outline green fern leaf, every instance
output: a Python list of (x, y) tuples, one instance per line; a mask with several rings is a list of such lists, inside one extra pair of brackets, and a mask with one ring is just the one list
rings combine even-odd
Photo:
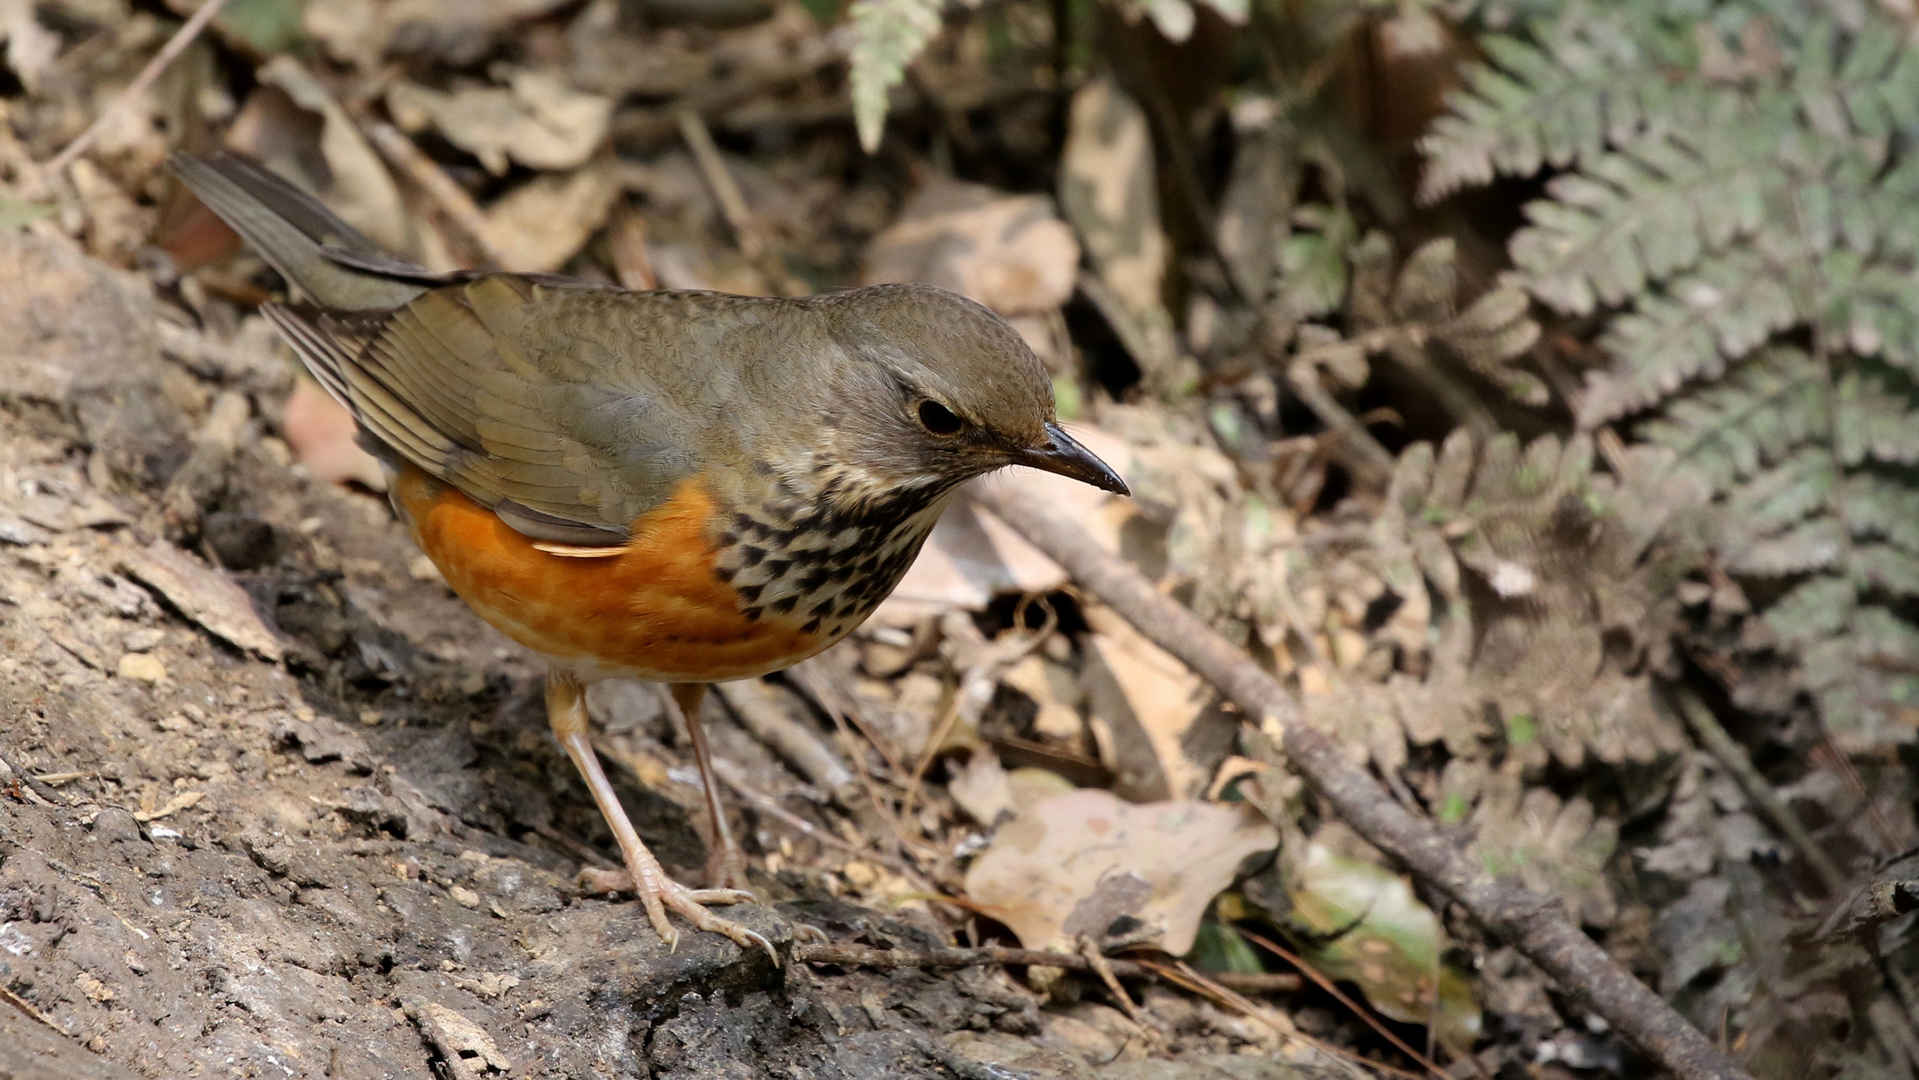
[(1802, 318), (1799, 306), (1770, 261), (1759, 253), (1743, 247), (1715, 255), (1695, 271), (1641, 297), (1636, 309), (1613, 318), (1599, 339), (1602, 350), (1618, 360), (1607, 369), (1591, 373), (1578, 407), (1581, 426), (1589, 428), (1645, 409), (1669, 397), (1688, 381), (1722, 373), (1727, 357), (1744, 355)]
[[(1419, 145), (1427, 160), (1418, 198), (1430, 204), (1457, 190), (1490, 182), (1498, 174), (1528, 176), (1545, 166), (1565, 168), (1658, 129), (1683, 110), (1676, 96), (1699, 98), (1692, 90), (1659, 76), (1664, 69), (1694, 66), (1696, 48), (1675, 20), (1661, 19), (1652, 3), (1567, 5), (1551, 28), (1535, 40), (1492, 34), (1479, 40), (1489, 62), (1468, 71), (1465, 88), (1452, 101), (1452, 114), (1438, 119)], [(1670, 23), (1665, 32), (1635, 33), (1657, 21)]]
[(1850, 563), (1856, 584), (1862, 587), (1907, 597), (1919, 596), (1919, 556), (1890, 544), (1859, 545), (1851, 554)]
[(1919, 551), (1919, 487), (1887, 476), (1859, 473), (1848, 478), (1841, 494), (1842, 511), (1852, 525), (1855, 535), (1863, 540), (1887, 539), (1911, 551)]
[(853, 37), (850, 61), (850, 83), (855, 122), (862, 147), (870, 154), (879, 146), (891, 89), (902, 80), (906, 68), (940, 29), (940, 0), (856, 0), (849, 14)]
[[(1792, 0), (1717, 0), (1692, 13), (1697, 55), (1666, 47), (1657, 74), (1599, 34), (1604, 26), (1635, 27), (1656, 51), (1671, 19), (1638, 7), (1615, 17), (1537, 22), (1494, 46), (1427, 145), (1440, 180), (1560, 166), (1511, 243), (1512, 283), (1558, 311), (1599, 319), (1602, 365), (1588, 373), (1576, 408), (1582, 428), (1622, 421), (1712, 492), (1695, 532), (1756, 607), (1739, 638), (1752, 666), (1730, 690), (1749, 707), (1783, 710), (1808, 697), (1839, 744), (1858, 751), (1919, 736), (1900, 711), (1919, 706), (1919, 620), (1919, 245), (1919, 159), (1902, 135), (1919, 121), (1919, 51), (1908, 47), (1904, 25), (1863, 8), (1842, 17), (1825, 4)], [(1576, 85), (1588, 89), (1606, 118), (1601, 129), (1561, 97)]]
[(1747, 363), (1723, 382), (1672, 401), (1660, 415), (1639, 425), (1639, 434), (1649, 442), (1674, 450), (1678, 460), (1699, 471), (1715, 491), (1726, 491), (1804, 442), (1829, 436), (1831, 418), (1831, 396), (1823, 368), (1802, 350), (1774, 346)]

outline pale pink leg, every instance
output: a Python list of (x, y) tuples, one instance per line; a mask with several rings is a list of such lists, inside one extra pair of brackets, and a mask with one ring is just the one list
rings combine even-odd
[(699, 683), (675, 683), (670, 686), (670, 698), (680, 714), (692, 742), (710, 823), (710, 850), (706, 866), (708, 886), (720, 888), (742, 888), (746, 885), (744, 855), (732, 834), (720, 802), (717, 777), (713, 768), (709, 746), (700, 716), (707, 685)]
[(546, 690), (548, 717), (553, 733), (580, 772), (621, 849), (633, 885), (653, 927), (669, 948), (677, 947), (678, 933), (667, 920), (667, 909), (678, 913), (698, 929), (723, 934), (744, 948), (762, 947), (777, 966), (779, 959), (770, 942), (761, 935), (734, 922), (717, 917), (702, 905), (739, 903), (753, 900), (752, 894), (738, 889), (690, 889), (672, 880), (644, 844), (625, 813), (591, 746), (583, 689), (577, 680), (557, 671), (549, 672)]

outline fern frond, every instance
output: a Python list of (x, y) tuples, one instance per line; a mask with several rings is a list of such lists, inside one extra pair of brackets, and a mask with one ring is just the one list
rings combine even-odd
[[(1732, 689), (1736, 701), (1774, 710), (1794, 705), (1772, 673), (1783, 668), (1841, 745), (1859, 750), (1919, 736), (1900, 711), (1919, 706), (1919, 619), (1919, 214), (1919, 160), (1902, 137), (1919, 117), (1919, 56), (1902, 25), (1870, 8), (1843, 13), (1811, 0), (1719, 0), (1702, 20), (1700, 54), (1652, 79), (1615, 52), (1608, 63), (1663, 86), (1644, 100), (1652, 110), (1597, 138), (1587, 117), (1562, 117), (1561, 93), (1607, 66), (1588, 55), (1554, 68), (1541, 62), (1585, 42), (1589, 30), (1560, 21), (1533, 24), (1530, 45), (1500, 44), (1433, 139), (1439, 176), (1564, 164), (1511, 242), (1512, 282), (1560, 312), (1600, 317), (1603, 366), (1588, 373), (1577, 411), (1585, 429), (1631, 418), (1634, 431), (1711, 489), (1702, 537), (1725, 572), (1744, 583), (1756, 610), (1735, 648), (1756, 653)], [(1735, 57), (1725, 35), (1740, 24), (1762, 24), (1777, 53)], [(1528, 115), (1572, 124), (1556, 157), (1525, 125)], [(1640, 11), (1636, 25), (1657, 40), (1663, 18)], [(1627, 91), (1609, 87), (1596, 99), (1612, 110)]]
[(1724, 370), (1726, 357), (1744, 355), (1801, 318), (1799, 307), (1769, 259), (1750, 249), (1738, 248), (1714, 255), (1694, 271), (1640, 297), (1637, 309), (1613, 317), (1598, 341), (1603, 351), (1617, 360), (1606, 369), (1589, 373), (1578, 407), (1581, 427), (1589, 428), (1644, 409), (1665, 399), (1691, 380), (1716, 376)]
[(1919, 384), (1884, 370), (1863, 370), (1846, 373), (1836, 391), (1837, 428), (1835, 432), (1838, 454), (1847, 465), (1856, 465), (1869, 461), (1908, 465), (1919, 464), (1919, 395)]
[(1743, 111), (1735, 99), (1716, 98), (1701, 128), (1638, 141), (1630, 150), (1595, 156), (1583, 171), (1559, 176), (1547, 186), (1552, 198), (1527, 205), (1531, 225), (1512, 239), (1511, 253), (1525, 287), (1548, 305), (1572, 314), (1587, 314), (1600, 305), (1617, 305), (1642, 293), (1648, 284), (1692, 267), (1707, 253), (1759, 228), (1771, 206), (1785, 200), (1788, 181), (1777, 167), (1776, 119), (1770, 113)]
[(1497, 174), (1529, 176), (1545, 166), (1563, 168), (1576, 165), (1609, 147), (1630, 141), (1686, 112), (1675, 95), (1697, 96), (1692, 88), (1658, 77), (1662, 69), (1692, 66), (1696, 59), (1692, 42), (1678, 32), (1650, 36), (1632, 32), (1652, 22), (1643, 3), (1612, 5), (1569, 5), (1552, 30), (1535, 40), (1492, 34), (1480, 40), (1489, 62), (1469, 70), (1465, 90), (1454, 99), (1452, 115), (1441, 117), (1419, 144), (1427, 162), (1418, 196), (1428, 204), (1460, 189), (1489, 183)]
[[(1372, 701), (1343, 697), (1325, 704), (1327, 716), (1387, 716), (1415, 742), (1444, 741), (1458, 759), (1485, 753), (1484, 719), (1490, 711), (1529, 733), (1508, 751), (1575, 766), (1589, 756), (1612, 762), (1655, 760), (1674, 751), (1684, 740), (1657, 701), (1645, 659), (1610, 648), (1612, 641), (1653, 642), (1677, 620), (1677, 601), (1663, 583), (1668, 572), (1664, 557), (1648, 557), (1639, 517), (1667, 519), (1683, 501), (1664, 488), (1674, 470), (1642, 470), (1627, 478), (1602, 475), (1595, 440), (1582, 434), (1566, 440), (1546, 437), (1524, 444), (1509, 433), (1482, 442), (1460, 428), (1437, 447), (1416, 443), (1400, 455), (1368, 556), (1380, 580), (1423, 610), (1446, 613), (1434, 638), (1462, 646), (1454, 653), (1436, 644), (1427, 678), (1389, 685)], [(1384, 767), (1398, 749), (1375, 728), (1367, 732), (1367, 747)]]
[(870, 154), (878, 148), (884, 123), (890, 90), (902, 80), (906, 67), (924, 48), (940, 28), (941, 0), (856, 0), (848, 14), (853, 36), (849, 76), (855, 123), (861, 145)]
[(1856, 472), (1847, 481), (1840, 497), (1843, 511), (1854, 530), (1854, 535), (1863, 540), (1885, 539), (1908, 550), (1919, 552), (1919, 487), (1892, 477)]
[(1638, 434), (1649, 442), (1672, 449), (1678, 460), (1699, 471), (1716, 491), (1725, 491), (1806, 440), (1829, 437), (1831, 421), (1831, 395), (1824, 369), (1803, 350), (1773, 346), (1747, 362), (1724, 381), (1673, 401), (1661, 414), (1637, 426)]

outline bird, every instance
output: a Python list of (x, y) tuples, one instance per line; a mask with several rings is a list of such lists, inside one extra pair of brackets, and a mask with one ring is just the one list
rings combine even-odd
[[(680, 938), (667, 913), (780, 961), (766, 937), (711, 909), (751, 901), (738, 845), (727, 828), (699, 710), (710, 683), (775, 673), (818, 653), (857, 628), (895, 587), (960, 484), (1009, 465), (1040, 469), (1126, 496), (1126, 481), (1059, 425), (1049, 373), (1017, 332), (983, 305), (930, 284), (887, 283), (789, 299), (686, 290), (633, 291), (583, 279), (479, 270), (436, 273), (383, 250), (301, 189), (243, 153), (170, 156), (172, 173), (300, 294), (297, 300), (261, 308), (311, 376), (354, 417), (357, 440), (382, 464), (394, 513), (455, 594), (485, 621), (546, 660), (545, 707), (552, 734), (579, 772), (622, 853), (624, 871), (653, 929), (670, 949)], [(632, 826), (591, 745), (584, 689), (595, 680), (625, 677), (660, 683), (689, 735), (711, 824), (706, 887), (688, 887), (669, 876)]]

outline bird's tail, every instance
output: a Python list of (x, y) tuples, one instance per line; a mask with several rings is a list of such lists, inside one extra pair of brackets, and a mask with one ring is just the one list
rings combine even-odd
[(225, 152), (203, 157), (173, 153), (169, 165), (192, 192), (270, 264), (321, 308), (343, 313), (390, 311), (403, 305), (445, 278), (387, 253), (303, 191), (249, 158)]

